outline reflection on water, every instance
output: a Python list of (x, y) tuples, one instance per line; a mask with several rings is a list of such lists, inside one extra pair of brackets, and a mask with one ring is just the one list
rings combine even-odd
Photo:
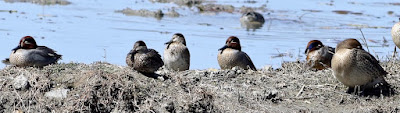
[[(7, 58), (13, 48), (17, 45), (20, 38), (27, 35), (34, 36), (38, 44), (48, 46), (64, 56), (62, 62), (76, 62), (91, 63), (95, 61), (105, 61), (120, 65), (126, 65), (124, 59), (136, 40), (144, 40), (148, 47), (157, 50), (162, 54), (165, 47), (163, 43), (169, 40), (174, 33), (181, 33), (186, 36), (187, 45), (191, 53), (191, 69), (219, 68), (217, 61), (218, 49), (224, 45), (226, 38), (232, 35), (237, 36), (241, 41), (242, 48), (252, 59), (257, 69), (269, 64), (279, 68), (281, 62), (286, 61), (304, 60), (304, 50), (308, 41), (315, 39), (321, 40), (326, 45), (335, 47), (338, 42), (347, 38), (355, 38), (361, 41), (362, 37), (360, 30), (362, 29), (371, 53), (380, 57), (377, 59), (384, 59), (393, 52), (394, 45), (391, 39), (390, 32), (391, 27), (397, 20), (400, 15), (400, 11), (392, 10), (399, 7), (393, 1), (385, 0), (359, 1), (355, 2), (339, 1), (320, 1), (310, 0), (296, 1), (290, 0), (258, 1), (250, 2), (246, 0), (224, 0), (187, 3), (191, 6), (166, 3), (152, 2), (144, 0), (99, 0), (70, 0), (71, 4), (67, 5), (47, 5), (43, 6), (29, 3), (8, 3), (0, 0), (0, 58)], [(242, 6), (250, 7), (264, 16), (266, 22), (262, 26), (248, 31), (247, 26), (243, 28), (239, 18), (243, 15), (240, 11)], [(141, 10), (169, 12), (173, 10), (179, 13), (179, 17), (164, 16), (160, 19), (150, 17), (128, 16), (114, 11), (126, 9)], [(197, 5), (216, 4), (235, 8), (230, 12), (201, 12)], [(219, 5), (212, 5), (211, 9)], [(0, 64), (1, 69), (5, 64)]]

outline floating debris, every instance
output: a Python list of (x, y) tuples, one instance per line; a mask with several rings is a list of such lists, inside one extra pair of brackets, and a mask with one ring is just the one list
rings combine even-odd
[(345, 14), (343, 15), (349, 14), (360, 15), (364, 14), (360, 12), (354, 12), (343, 10), (333, 10), (335, 11), (331, 11), (336, 13), (339, 14)]
[(198, 25), (200, 25), (211, 26), (213, 24), (205, 23), (198, 23)]
[(17, 10), (0, 10), (0, 12), (6, 12), (13, 13), (17, 13)]
[(306, 9), (302, 9), (302, 11), (311, 12), (322, 12), (322, 10), (318, 10)]
[(44, 5), (67, 5), (71, 4), (71, 2), (64, 0), (4, 0), (4, 1), (9, 3), (20, 2), (30, 3)]

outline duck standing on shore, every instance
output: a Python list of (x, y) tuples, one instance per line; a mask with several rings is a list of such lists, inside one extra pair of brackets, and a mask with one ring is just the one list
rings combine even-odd
[[(355, 39), (346, 39), (337, 45), (335, 54), (333, 56), (332, 61), (332, 65), (333, 73), (337, 80), (344, 84), (345, 86), (349, 87), (348, 93), (355, 92), (358, 90), (362, 91), (362, 93), (388, 93), (392, 92), (390, 85), (386, 82), (384, 78), (387, 73), (380, 65), (378, 61), (369, 53), (365, 51), (359, 41)], [(354, 89), (358, 87), (360, 89)], [(373, 91), (375, 92), (368, 92)]]
[(237, 66), (244, 69), (249, 69), (256, 70), (256, 69), (252, 61), (248, 55), (245, 52), (241, 51), (241, 49), (240, 42), (238, 38), (234, 36), (230, 36), (226, 41), (225, 46), (219, 49), (219, 52), (217, 58), (219, 64), (222, 70), (223, 69), (232, 69), (232, 68)]
[(142, 73), (153, 73), (159, 69), (160, 67), (164, 65), (163, 61), (162, 61), (161, 57), (158, 53), (158, 52), (153, 49), (148, 49), (146, 45), (142, 40), (135, 42), (133, 49), (128, 53), (126, 58), (126, 62), (128, 66), (133, 67), (133, 69), (138, 71)]
[(164, 51), (164, 55), (163, 58), (165, 65), (165, 66), (167, 69), (171, 69), (175, 71), (181, 71), (188, 70), (190, 66), (190, 54), (188, 49), (186, 46), (186, 42), (184, 37), (181, 33), (177, 33), (173, 35), (171, 40), (170, 41), (165, 43), (167, 46)]
[(311, 40), (308, 44), (306, 50), (305, 49), (306, 59), (306, 64), (310, 67), (314, 69), (320, 70), (324, 69), (332, 67), (331, 66), (331, 62), (335, 49), (331, 47), (323, 45), (321, 41), (317, 40)]
[(20, 41), (18, 46), (12, 50), (10, 57), (2, 61), (4, 63), (10, 65), (14, 65), (20, 67), (32, 67), (30, 66), (37, 67), (42, 67), (47, 65), (56, 63), (59, 59), (60, 60), (62, 55), (55, 53), (56, 51), (45, 46), (38, 46), (35, 41), (33, 37), (29, 36), (24, 36)]

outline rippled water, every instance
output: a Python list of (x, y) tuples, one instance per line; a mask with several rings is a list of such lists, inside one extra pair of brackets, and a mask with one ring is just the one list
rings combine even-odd
[[(201, 13), (194, 7), (181, 6), (171, 3), (154, 3), (144, 0), (71, 0), (72, 4), (68, 5), (40, 5), (28, 3), (7, 3), (0, 0), (0, 10), (16, 10), (16, 13), (0, 12), (0, 59), (7, 58), (14, 47), (16, 47), (20, 38), (27, 35), (34, 36), (38, 44), (47, 46), (56, 50), (64, 56), (60, 62), (76, 62), (91, 63), (97, 61), (105, 61), (119, 65), (126, 65), (124, 59), (136, 40), (144, 40), (149, 48), (154, 48), (162, 54), (165, 47), (164, 43), (168, 41), (174, 33), (180, 32), (185, 35), (188, 47), (191, 53), (191, 69), (219, 68), (216, 58), (219, 48), (223, 46), (229, 36), (234, 35), (240, 38), (243, 50), (250, 56), (257, 68), (261, 68), (266, 65), (272, 65), (279, 68), (281, 62), (286, 61), (304, 60), (304, 50), (308, 40), (319, 39), (326, 45), (335, 46), (338, 42), (347, 38), (353, 38), (362, 39), (359, 28), (363, 31), (372, 54), (377, 55), (382, 59), (393, 52), (394, 45), (390, 35), (391, 26), (400, 18), (399, 5), (390, 0), (350, 1), (302, 0), (303, 1), (284, 0), (258, 1), (254, 3), (249, 3), (244, 0), (222, 0), (207, 2), (210, 3), (234, 5), (237, 11), (231, 13)], [(239, 20), (240, 14), (238, 10), (241, 6), (258, 7), (266, 6), (266, 11), (259, 11), (267, 18), (263, 28), (254, 31), (241, 28)], [(183, 16), (175, 17), (165, 17), (160, 20), (151, 17), (127, 16), (121, 13), (115, 13), (116, 10), (121, 10), (125, 8), (154, 10), (161, 9), (165, 12), (172, 7)], [(389, 43), (383, 43), (384, 37)], [(4, 64), (0, 64), (0, 68), (4, 67)]]

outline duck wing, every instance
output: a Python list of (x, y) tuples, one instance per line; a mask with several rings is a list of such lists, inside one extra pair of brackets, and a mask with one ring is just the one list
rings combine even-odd
[(161, 56), (156, 50), (152, 49), (148, 49), (148, 56), (150, 56), (151, 65), (156, 67), (158, 68), (164, 65), (163, 61), (162, 60)]
[(59, 61), (57, 60), (61, 59), (62, 55), (57, 54), (56, 51), (55, 51), (52, 49), (45, 46), (37, 46), (39, 47), (35, 48), (41, 52), (37, 52), (38, 54), (44, 57), (49, 58), (49, 57), (55, 59), (55, 61)]
[(250, 63), (248, 65), (250, 68), (251, 69), (255, 71), (256, 71), (256, 68), (253, 63), (249, 56), (247, 54), (243, 52), (247, 61)]
[(369, 53), (364, 50), (359, 49), (355, 49), (356, 54), (354, 54), (356, 59), (354, 60), (360, 62), (356, 62), (358, 67), (359, 66), (366, 67), (361, 69), (365, 72), (372, 73), (367, 75), (378, 77), (381, 77), (386, 76), (387, 72), (380, 66), (379, 61), (376, 60), (374, 56), (373, 56)]
[(134, 57), (137, 52), (138, 51), (136, 51), (132, 49), (127, 55), (126, 60), (127, 65), (131, 67), (135, 66), (134, 65)]

